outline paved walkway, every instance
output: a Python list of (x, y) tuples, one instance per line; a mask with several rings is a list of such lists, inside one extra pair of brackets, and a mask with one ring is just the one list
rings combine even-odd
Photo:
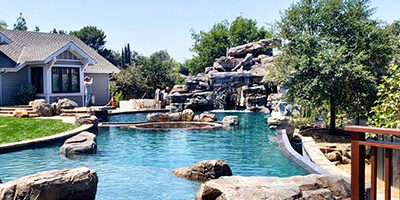
[(336, 166), (336, 165), (329, 161), (321, 151), (312, 138), (313, 137), (305, 137), (300, 135), (304, 148), (306, 151), (311, 160), (319, 166), (324, 169), (330, 173), (334, 175), (351, 178), (350, 177), (350, 175), (341, 169)]

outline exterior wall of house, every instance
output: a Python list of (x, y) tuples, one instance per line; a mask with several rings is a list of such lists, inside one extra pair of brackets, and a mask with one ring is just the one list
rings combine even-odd
[(16, 63), (9, 58), (1, 52), (0, 53), (0, 68), (12, 68), (16, 66)]
[(93, 86), (92, 84), (93, 95), (95, 96), (95, 100), (94, 104), (97, 105), (104, 105), (108, 103), (109, 101), (109, 76), (108, 74), (104, 74), (96, 73), (97, 74), (91, 73), (85, 73), (84, 76), (88, 76), (92, 78), (93, 78)]
[(1, 91), (1, 95), (2, 101), (0, 101), (3, 105), (12, 105), (16, 104), (17, 98), (16, 99), (16, 94), (20, 86), (24, 84), (29, 83), (28, 76), (28, 68), (24, 68), (16, 72), (10, 72), (1, 75), (1, 79), (2, 83), (0, 85), (2, 86)]

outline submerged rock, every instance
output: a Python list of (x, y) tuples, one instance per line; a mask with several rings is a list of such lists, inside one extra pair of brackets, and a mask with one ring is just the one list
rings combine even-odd
[(85, 131), (84, 131), (75, 136), (70, 138), (66, 140), (62, 146), (60, 148), (60, 154), (64, 155), (67, 157), (72, 157), (76, 155), (83, 154), (95, 154), (97, 150), (96, 135), (92, 133)]
[(41, 172), (4, 183), (5, 184), (0, 184), (0, 199), (21, 199), (54, 200), (94, 200), (96, 195), (97, 190), (98, 178), (96, 172), (87, 168), (83, 167), (81, 168), (56, 170)]
[(288, 199), (342, 199), (350, 197), (350, 183), (341, 178), (332, 175), (328, 176), (313, 174), (305, 176), (297, 176), (284, 178), (272, 177), (255, 177), (227, 176), (214, 180), (207, 181), (200, 186), (195, 199), (198, 200), (214, 200), (219, 199), (230, 200), (249, 199), (256, 200), (271, 199), (271, 200)]
[(232, 172), (227, 162), (223, 160), (206, 160), (204, 161), (200, 161), (189, 167), (184, 167), (173, 170), (173, 174), (180, 177), (191, 180), (204, 181), (202, 182), (207, 181), (212, 179), (216, 179), (222, 176), (232, 176)]

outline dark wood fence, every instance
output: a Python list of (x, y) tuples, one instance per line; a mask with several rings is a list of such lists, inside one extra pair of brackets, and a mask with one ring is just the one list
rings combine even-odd
[(371, 200), (377, 200), (377, 148), (383, 148), (385, 153), (384, 154), (384, 194), (385, 200), (391, 200), (391, 189), (392, 167), (392, 155), (393, 149), (400, 149), (400, 144), (393, 143), (389, 142), (375, 141), (371, 140), (365, 140), (365, 133), (370, 133), (387, 135), (394, 136), (400, 136), (400, 129), (378, 128), (362, 126), (346, 126), (345, 131), (351, 132), (351, 154), (352, 158), (351, 163), (351, 200), (361, 200), (365, 199), (365, 147), (370, 145), (371, 149), (371, 196)]

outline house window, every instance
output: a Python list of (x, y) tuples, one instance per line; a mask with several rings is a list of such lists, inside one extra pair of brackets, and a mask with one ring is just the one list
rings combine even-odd
[(43, 93), (43, 68), (41, 67), (32, 67), (31, 70), (31, 81), (32, 85), (36, 87), (37, 91), (37, 93)]
[(55, 93), (73, 93), (80, 92), (79, 75), (79, 68), (56, 67), (55, 67), (53, 67), (52, 70), (52, 92)]

